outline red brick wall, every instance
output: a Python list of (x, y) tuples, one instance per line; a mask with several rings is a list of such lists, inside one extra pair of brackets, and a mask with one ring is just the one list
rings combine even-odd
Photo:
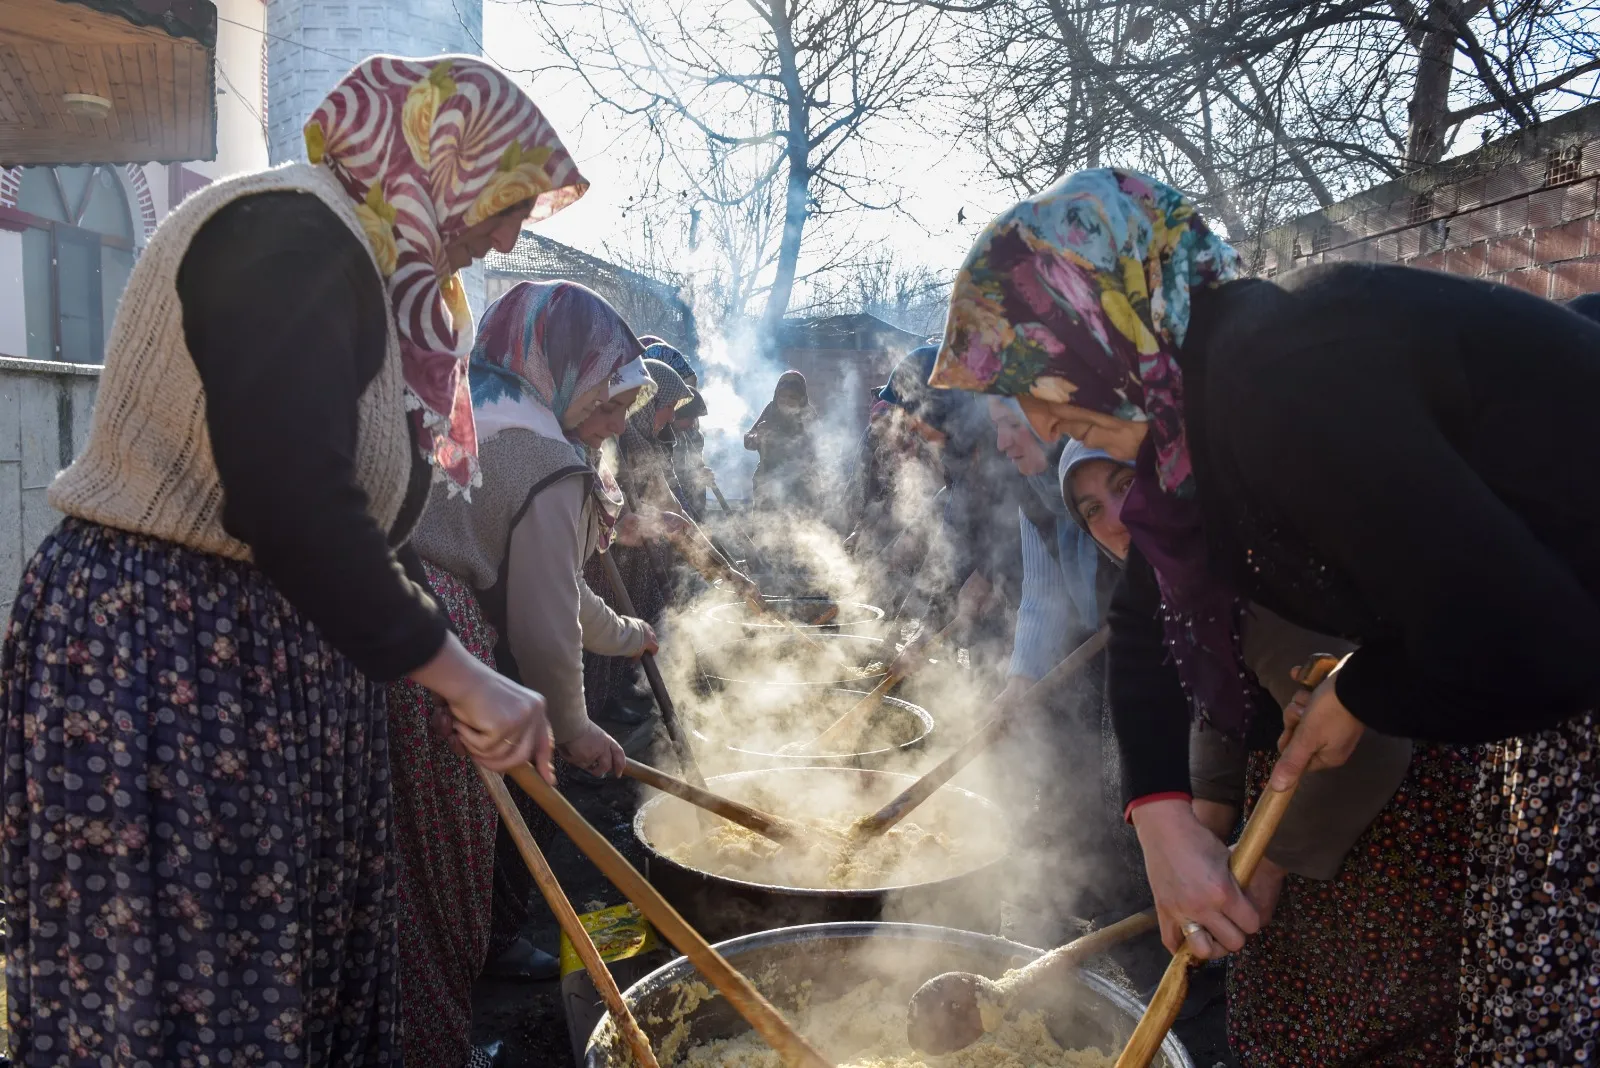
[(1386, 185), (1263, 235), (1257, 265), (1259, 272), (1270, 276), (1283, 266), (1339, 261), (1395, 262), (1500, 281), (1558, 301), (1600, 288), (1600, 108), (1589, 107), (1562, 117), (1544, 128), (1493, 143), (1472, 154)]

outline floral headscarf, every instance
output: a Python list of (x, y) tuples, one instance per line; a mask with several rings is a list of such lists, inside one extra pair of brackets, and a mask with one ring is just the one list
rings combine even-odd
[(978, 238), (954, 284), (945, 341), (929, 379), (933, 386), (1016, 396), (1024, 394), (1150, 425), (1121, 518), (1160, 582), (1165, 637), (1197, 714), (1231, 734), (1242, 734), (1256, 703), (1241, 656), (1242, 597), (1210, 570), (1183, 417), (1184, 379), (1177, 357), (1188, 331), (1192, 292), (1241, 276), (1240, 260), (1233, 249), (1209, 230), (1191, 203), (1173, 188), (1131, 171), (1100, 169), (1076, 173), (998, 216)]
[(953, 287), (945, 340), (929, 382), (938, 387), (1009, 395), (1028, 394), (1133, 421), (1150, 421), (1162, 489), (1187, 495), (1192, 473), (1182, 418), (1183, 376), (1176, 357), (1189, 323), (1191, 291), (1242, 275), (1238, 254), (1209, 230), (1189, 200), (1172, 187), (1127, 170), (1099, 169), (1074, 174), (997, 217), (979, 237)]
[(610, 384), (603, 400), (642, 386), (639, 405), (655, 390), (641, 359), (642, 348), (625, 321), (603, 297), (574, 282), (519, 282), (489, 307), (480, 324), (471, 358), (471, 392), (479, 439), (485, 442), (507, 427), (525, 428), (548, 438), (568, 440), (566, 419), (571, 402), (603, 384)]
[(329, 166), (350, 195), (386, 284), (398, 332), (407, 394), (429, 459), (455, 489), (478, 484), (477, 447), (466, 370), (475, 332), (462, 285), (449, 266), (445, 247), (470, 228), (519, 203), (533, 201), (532, 221), (543, 219), (578, 199), (588, 187), (538, 107), (500, 70), (480, 58), (452, 55), (417, 60), (375, 55), (344, 76), (303, 128), (310, 163)]

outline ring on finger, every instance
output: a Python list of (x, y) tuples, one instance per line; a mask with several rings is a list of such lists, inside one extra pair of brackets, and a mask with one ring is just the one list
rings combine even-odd
[(1181, 930), (1185, 937), (1187, 938), (1204, 929), (1203, 925), (1197, 922), (1192, 921), (1184, 923), (1181, 927)]

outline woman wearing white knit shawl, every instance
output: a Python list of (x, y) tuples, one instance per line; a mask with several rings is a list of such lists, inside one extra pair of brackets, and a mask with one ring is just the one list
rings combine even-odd
[(435, 478), (464, 492), (476, 481), (477, 443), (464, 383), (472, 321), (455, 271), (515, 242), (522, 224), (574, 201), (587, 187), (536, 105), (502, 72), (477, 57), (365, 60), (338, 83), (306, 123), (307, 161), (224, 179), (196, 192), (164, 219), (136, 264), (116, 315), (86, 447), (50, 489), (50, 503), (67, 516), (26, 567), (0, 658), (0, 727), (4, 732), (0, 866), (7, 917), (11, 1052), (19, 1065), (260, 1063), (292, 1068), (391, 1066), (401, 1063), (386, 685), (408, 676), (445, 702), (458, 744), (496, 770), (533, 760), (551, 778), (551, 742), (542, 699), (475, 660), (397, 558)]

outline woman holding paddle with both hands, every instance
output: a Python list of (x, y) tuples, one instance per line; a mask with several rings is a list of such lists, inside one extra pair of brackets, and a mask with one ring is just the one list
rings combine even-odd
[[(1398, 267), (1346, 264), (1309, 268), (1269, 281), (1245, 278), (1237, 258), (1175, 190), (1135, 173), (1103, 169), (1075, 175), (1001, 215), (979, 239), (955, 285), (945, 344), (931, 384), (1015, 396), (1044, 438), (1069, 435), (1137, 465), (1120, 518), (1133, 537), (1129, 567), (1112, 605), (1110, 688), (1131, 803), (1169, 948), (1186, 938), (1201, 957), (1241, 950), (1272, 902), (1247, 898), (1228, 875), (1226, 848), (1196, 820), (1188, 800), (1188, 714), (1234, 737), (1279, 730), (1280, 715), (1248, 661), (1248, 622), (1255, 608), (1359, 646), (1303, 703), (1293, 703), (1275, 788), (1406, 737), (1449, 744), (1416, 747), (1395, 789), (1392, 751), (1359, 786), (1383, 814), (1432, 792), (1424, 817), (1407, 823), (1382, 907), (1466, 918), (1466, 953), (1430, 1003), (1369, 1002), (1375, 988), (1404, 997), (1421, 970), (1443, 971), (1453, 947), (1386, 943), (1394, 926), (1383, 912), (1343, 916), (1341, 926), (1371, 933), (1365, 952), (1319, 963), (1316, 988), (1276, 993), (1277, 1007), (1328, 1014), (1330, 998), (1368, 997), (1364, 1033), (1339, 1034), (1347, 1019), (1279, 1019), (1295, 1048), (1240, 1049), (1248, 1064), (1582, 1063), (1595, 1052), (1596, 921), (1600, 892), (1585, 871), (1600, 859), (1591, 819), (1600, 681), (1600, 442), (1583, 430), (1586, 399), (1600, 389), (1600, 329), (1569, 310), (1504, 286)], [(1511, 739), (1520, 744), (1488, 747), (1470, 792), (1459, 746)], [(1430, 1033), (1402, 1033), (1421, 1011), (1433, 1016)], [(1374, 1040), (1368, 1054), (1348, 1055), (1363, 1036)], [(1471, 882), (1458, 867), (1470, 851)]]

